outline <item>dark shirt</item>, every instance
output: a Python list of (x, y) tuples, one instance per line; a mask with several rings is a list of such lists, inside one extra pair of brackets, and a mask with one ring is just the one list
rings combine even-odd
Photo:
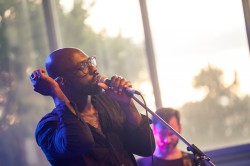
[(182, 151), (183, 156), (182, 158), (171, 160), (167, 160), (153, 156), (153, 161), (152, 160), (152, 157), (146, 157), (137, 159), (137, 162), (139, 166), (153, 166), (152, 162), (154, 161), (154, 166), (195, 166), (195, 162), (194, 164), (192, 154), (187, 153), (183, 152)]
[(38, 144), (42, 149), (51, 165), (58, 166), (97, 166), (95, 165), (104, 166), (130, 166), (137, 165), (136, 161), (133, 155), (134, 154), (142, 156), (151, 156), (155, 147), (154, 141), (150, 144), (150, 137), (153, 138), (153, 134), (147, 122), (147, 118), (142, 115), (142, 123), (136, 128), (131, 125), (126, 121), (126, 117), (124, 113), (121, 109), (118, 103), (105, 94), (102, 94), (97, 96), (93, 96), (91, 101), (97, 111), (98, 111), (100, 124), (102, 130), (100, 131), (89, 124), (85, 122), (68, 110), (68, 108), (63, 104), (58, 106), (50, 113), (44, 116), (38, 124), (35, 135)]

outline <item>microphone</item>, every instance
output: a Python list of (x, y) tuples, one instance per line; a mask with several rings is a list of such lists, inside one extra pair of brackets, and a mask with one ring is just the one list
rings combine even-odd
[[(105, 76), (99, 76), (97, 79), (97, 83), (103, 83), (107, 85), (109, 87), (111, 87), (111, 80), (109, 79)], [(125, 88), (125, 92), (129, 95), (137, 94), (139, 95), (142, 94), (138, 91), (131, 88)]]

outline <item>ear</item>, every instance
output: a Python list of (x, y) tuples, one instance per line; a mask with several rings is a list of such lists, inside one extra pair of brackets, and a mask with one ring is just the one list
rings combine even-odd
[(179, 132), (181, 135), (182, 131), (182, 126), (183, 125), (179, 124)]

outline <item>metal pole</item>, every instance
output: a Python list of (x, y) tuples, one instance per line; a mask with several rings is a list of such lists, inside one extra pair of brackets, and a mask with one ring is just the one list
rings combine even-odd
[(154, 52), (152, 40), (150, 27), (148, 15), (147, 9), (146, 0), (139, 0), (141, 9), (142, 20), (143, 22), (144, 32), (145, 38), (146, 52), (148, 60), (150, 75), (153, 87), (154, 94), (155, 98), (155, 103), (157, 108), (162, 106), (161, 95), (158, 81), (158, 77), (156, 65)]
[(246, 30), (248, 42), (248, 46), (250, 49), (250, 7), (249, 0), (242, 0), (243, 9), (245, 21), (246, 26)]
[(53, 9), (55, 1), (53, 0), (42, 0), (43, 7), (45, 19), (46, 26), (48, 39), (50, 52), (51, 52), (57, 49), (62, 45), (60, 33), (57, 32), (58, 28), (58, 21), (55, 9)]
[(210, 158), (202, 151), (196, 146), (193, 144), (191, 144), (183, 137), (176, 131), (166, 122), (161, 117), (151, 110), (143, 103), (137, 98), (134, 96), (131, 97), (146, 110), (153, 116), (159, 120), (164, 126), (168, 128), (168, 130), (172, 131), (181, 141), (187, 145), (187, 150), (192, 152), (194, 156), (195, 165), (200, 166), (200, 162), (203, 162), (203, 165), (208, 166), (215, 166), (212, 162)]

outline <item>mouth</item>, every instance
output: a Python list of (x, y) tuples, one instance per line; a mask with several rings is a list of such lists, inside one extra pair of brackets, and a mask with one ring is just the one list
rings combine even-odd
[(92, 83), (97, 84), (101, 76), (99, 73), (95, 72), (93, 76)]

